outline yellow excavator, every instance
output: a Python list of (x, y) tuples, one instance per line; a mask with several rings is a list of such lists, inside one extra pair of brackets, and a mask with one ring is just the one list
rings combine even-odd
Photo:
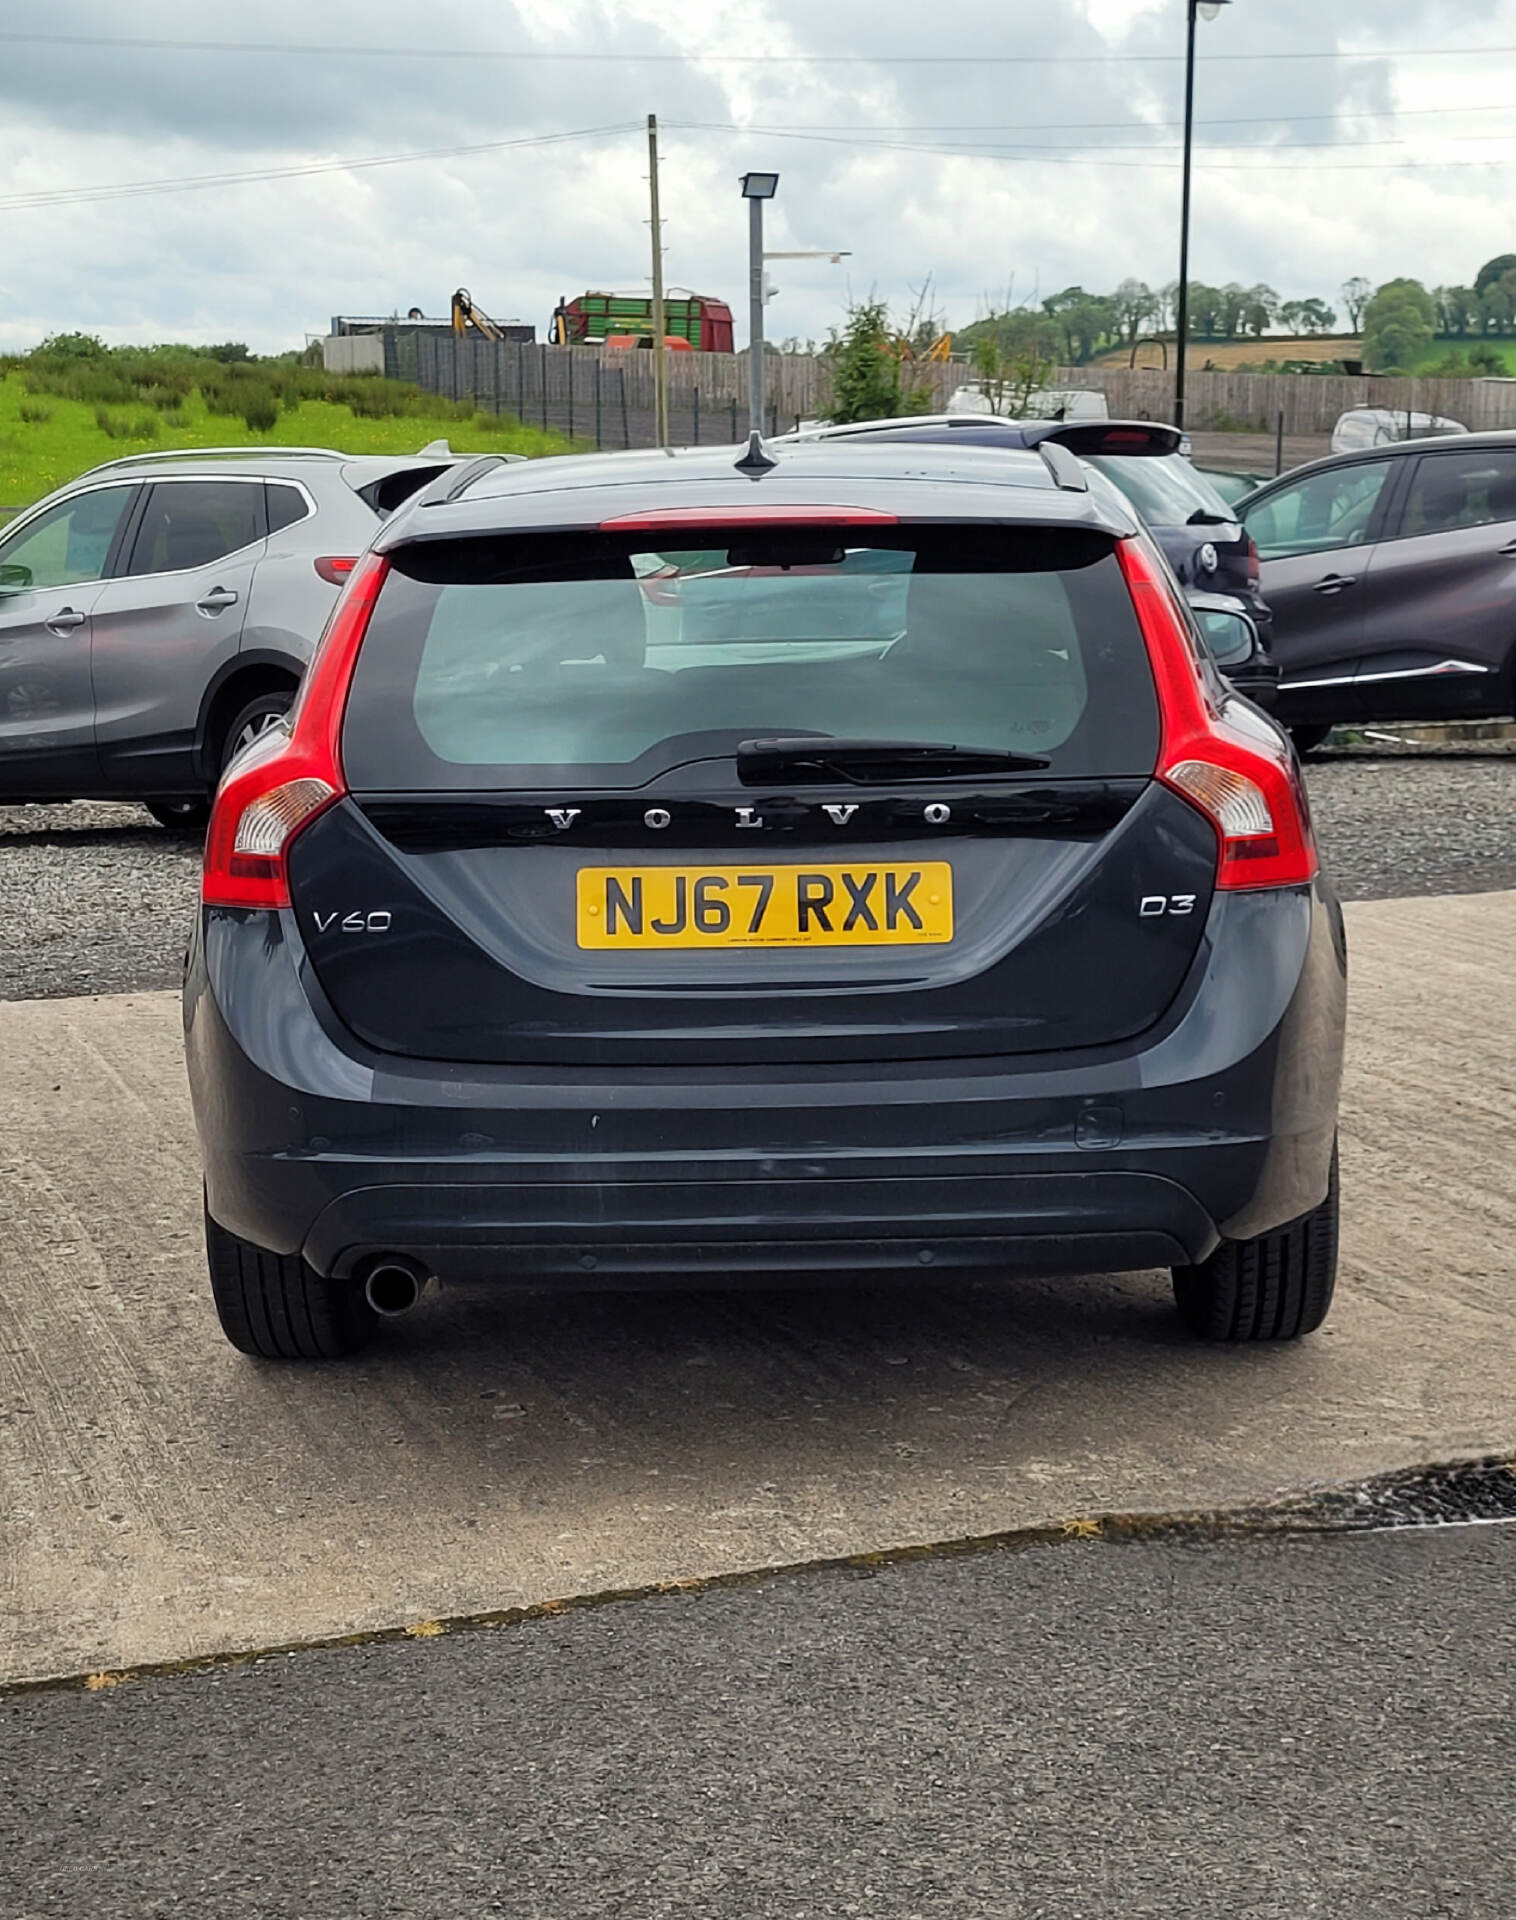
[(505, 340), (506, 336), (502, 329), (474, 303), (467, 288), (459, 288), (452, 295), (451, 309), (452, 329), (456, 334), (463, 335), (472, 327), (485, 338), (497, 341)]

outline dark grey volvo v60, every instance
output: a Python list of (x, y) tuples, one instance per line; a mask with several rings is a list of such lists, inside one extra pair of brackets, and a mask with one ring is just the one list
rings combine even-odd
[(1317, 863), (1298, 765), (1282, 732), (1220, 679), (1151, 537), (1064, 452), (819, 443), (770, 452), (749, 448), (468, 466), (437, 482), (387, 522), (342, 595), (290, 719), (234, 762), (216, 799), (184, 995), (188, 1061), (204, 1157), (210, 1280), (227, 1337), (263, 1358), (335, 1357), (415, 1299), (427, 1278), (576, 1288), (772, 1275), (1171, 1268), (1181, 1315), (1209, 1339), (1292, 1339), (1325, 1317), (1337, 1262), (1336, 1120), (1346, 988), (1341, 914)]

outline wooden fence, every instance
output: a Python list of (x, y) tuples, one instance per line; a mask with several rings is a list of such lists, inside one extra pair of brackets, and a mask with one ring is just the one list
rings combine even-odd
[[(1360, 406), (1422, 412), (1454, 419), (1471, 429), (1516, 427), (1516, 380), (1469, 380), (1319, 375), (1269, 375), (1188, 370), (1186, 424), (1198, 431), (1275, 432), (1282, 411), (1286, 435), (1325, 434), (1343, 412)], [(1061, 370), (1045, 384), (1103, 388), (1112, 416), (1161, 420), (1173, 417), (1173, 372), (1085, 367)], [(1197, 348), (1193, 359), (1203, 359), (1203, 348)]]

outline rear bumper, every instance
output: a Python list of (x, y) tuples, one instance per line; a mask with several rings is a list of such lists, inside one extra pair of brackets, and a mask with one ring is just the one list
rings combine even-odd
[(1346, 987), (1339, 911), (1321, 887), (1288, 893), (1218, 896), (1194, 977), (1161, 1028), (1124, 1048), (1008, 1058), (738, 1069), (479, 1067), (404, 1060), (363, 1050), (324, 1006), (290, 916), (211, 911), (192, 947), (185, 998), (189, 1068), (212, 1216), (231, 1231), (277, 1253), (302, 1253), (321, 1273), (349, 1275), (375, 1254), (403, 1254), (446, 1276), (595, 1287), (742, 1273), (919, 1271), (984, 1265), (1050, 1272), (1135, 1269), (1200, 1260), (1224, 1237), (1246, 1238), (1301, 1216), (1325, 1196), (1336, 1117)]
[(568, 1278), (583, 1286), (642, 1284), (725, 1275), (1012, 1267), (1043, 1272), (1117, 1270), (1167, 1265), (1203, 1257), (1217, 1241), (1214, 1225), (1190, 1193), (1169, 1181), (1140, 1173), (788, 1180), (730, 1183), (637, 1181), (612, 1187), (479, 1184), (357, 1187), (331, 1202), (315, 1222), (303, 1248), (311, 1264), (326, 1273), (351, 1274), (376, 1253), (398, 1248), (430, 1270), (458, 1277), (510, 1278), (521, 1284)]

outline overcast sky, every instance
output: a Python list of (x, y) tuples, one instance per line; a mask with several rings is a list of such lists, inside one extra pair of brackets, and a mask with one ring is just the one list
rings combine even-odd
[[(935, 11), (916, 0), (540, 0), (274, 0), (236, 11), (208, 0), (55, 0), (47, 9), (0, 5), (0, 348), (25, 348), (53, 330), (87, 329), (114, 341), (246, 339), (259, 352), (299, 345), (334, 313), (445, 312), (452, 288), (465, 283), (488, 312), (545, 324), (559, 294), (648, 284), (645, 115), (660, 115), (667, 279), (744, 306), (746, 228), (735, 181), (748, 166), (782, 172), (767, 241), (772, 249), (848, 248), (850, 260), (775, 262), (770, 337), (819, 336), (872, 289), (902, 309), (928, 274), (949, 324), (1074, 283), (1104, 291), (1129, 274), (1160, 285), (1176, 273), (1185, 0), (963, 0)], [(1329, 299), (1350, 274), (1466, 283), (1491, 253), (1516, 249), (1516, 0), (1235, 0), (1201, 30), (1192, 273)], [(122, 193), (135, 184), (241, 174), (569, 134), (582, 139), (166, 192)], [(111, 37), (207, 44), (200, 48), (81, 44)], [(499, 59), (510, 51), (580, 58)]]

